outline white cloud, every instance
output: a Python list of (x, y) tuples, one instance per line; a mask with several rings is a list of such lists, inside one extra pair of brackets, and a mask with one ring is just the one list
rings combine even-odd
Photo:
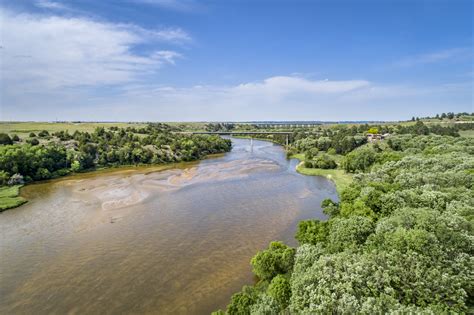
[(135, 52), (134, 48), (140, 44), (163, 41), (172, 42), (190, 38), (184, 31), (178, 29), (164, 30), (147, 30), (134, 25), (129, 25), (100, 22), (78, 17), (65, 17), (50, 15), (16, 14), (0, 9), (0, 19), (2, 23), (2, 28), (9, 31), (2, 34), (0, 55), (2, 60), (2, 89), (9, 89), (11, 93), (21, 93), (32, 91), (78, 86), (95, 86), (126, 83), (139, 79), (143, 75), (153, 73), (165, 64), (174, 64), (176, 58), (181, 57), (179, 53), (168, 50), (157, 50), (146, 55), (142, 55)]
[[(230, 86), (212, 85), (199, 85), (183, 88), (166, 85), (138, 82), (119, 86), (110, 91), (96, 95), (87, 90), (81, 91), (77, 89), (39, 95), (35, 101), (46, 105), (32, 110), (28, 102), (32, 98), (27, 96), (17, 101), (19, 106), (5, 110), (5, 119), (42, 119), (87, 120), (184, 121), (224, 120), (232, 121), (247, 120), (355, 120), (402, 119), (445, 111), (470, 111), (472, 96), (470, 84), (434, 86), (411, 86), (385, 85), (363, 80), (313, 80), (292, 76), (275, 76), (256, 82), (238, 84)], [(154, 57), (166, 63), (169, 52), (163, 51)]]
[(35, 3), (36, 6), (40, 8), (46, 9), (59, 10), (68, 10), (69, 8), (65, 5), (61, 3), (53, 1), (45, 0), (37, 0)]
[(98, 104), (108, 102), (118, 114), (111, 119), (124, 119), (119, 116), (128, 111), (127, 118), (133, 120), (152, 120), (169, 121), (188, 120), (192, 121), (211, 120), (226, 120), (230, 121), (247, 120), (348, 120), (407, 119), (414, 115), (418, 116), (445, 110), (462, 111), (469, 107), (470, 101), (469, 85), (449, 86), (404, 86), (379, 84), (363, 80), (311, 80), (299, 77), (287, 76), (275, 76), (256, 82), (238, 84), (233, 86), (196, 85), (192, 87), (184, 88), (162, 85), (129, 85), (115, 99), (97, 100)]
[(179, 11), (188, 11), (193, 9), (197, 7), (197, 4), (195, 0), (129, 0), (137, 3), (141, 3), (146, 4), (159, 6), (168, 9)]
[(450, 60), (464, 60), (467, 58), (472, 58), (473, 54), (471, 50), (466, 48), (454, 48), (418, 55), (414, 56), (405, 58), (399, 61), (394, 64), (395, 66), (408, 67), (419, 65), (437, 63)]

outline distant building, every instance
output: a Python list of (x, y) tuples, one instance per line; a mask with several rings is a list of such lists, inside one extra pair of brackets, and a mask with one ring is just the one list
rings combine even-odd
[(389, 136), (391, 135), (389, 133), (381, 134), (377, 134), (367, 133), (366, 135), (368, 142), (380, 141), (383, 140)]

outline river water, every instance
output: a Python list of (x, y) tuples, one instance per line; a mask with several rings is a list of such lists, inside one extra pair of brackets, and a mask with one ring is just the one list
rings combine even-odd
[(294, 235), (298, 220), (313, 218), (324, 218), (319, 204), (326, 198), (338, 199), (333, 184), (324, 178), (304, 176), (295, 172), (296, 160), (287, 160), (281, 147), (268, 142), (233, 139), (233, 151), (222, 156), (198, 162), (164, 167), (143, 167), (119, 169), (82, 174), (24, 187), (21, 194), (30, 201), (23, 206), (0, 213), (0, 314), (208, 314), (213, 310), (225, 307), (231, 296), (243, 286), (254, 282), (249, 261), (256, 252), (264, 248), (273, 240), (280, 240), (295, 246)]

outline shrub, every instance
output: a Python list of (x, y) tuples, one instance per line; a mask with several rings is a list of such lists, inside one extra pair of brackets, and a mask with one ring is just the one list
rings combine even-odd
[(0, 134), (0, 145), (11, 145), (13, 143), (12, 139), (7, 135), (9, 134), (1, 133)]
[(27, 141), (27, 143), (31, 144), (31, 145), (35, 146), (39, 144), (39, 140), (35, 138), (32, 139)]
[(43, 137), (47, 137), (49, 136), (49, 132), (47, 130), (43, 130), (39, 132), (38, 135), (40, 137), (45, 138)]

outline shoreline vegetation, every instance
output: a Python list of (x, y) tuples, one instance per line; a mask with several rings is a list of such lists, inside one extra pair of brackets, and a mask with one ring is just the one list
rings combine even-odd
[[(209, 156), (224, 153), (231, 150), (231, 141), (214, 135), (198, 135), (180, 134), (178, 128), (159, 123), (155, 124), (151, 123), (143, 127), (133, 127), (121, 128), (111, 125), (107, 129), (102, 126), (95, 128), (92, 132), (75, 130), (72, 134), (66, 129), (53, 132), (42, 130), (38, 133), (32, 132), (21, 137), (16, 134), (0, 133), (0, 186), (6, 198), (0, 198), (0, 212), (9, 209), (16, 207), (27, 201), (19, 195), (19, 187), (25, 184), (58, 178), (71, 174), (114, 168), (121, 166), (135, 167), (143, 165), (152, 165), (156, 166), (201, 160)], [(35, 128), (35, 124), (31, 124), (31, 128)], [(87, 128), (92, 127), (87, 123)], [(44, 122), (39, 125), (44, 126)]]
[(1, 212), (8, 209), (12, 209), (20, 206), (26, 203), (27, 201), (26, 199), (20, 196), (20, 188), (24, 185), (13, 185), (15, 186), (10, 186), (0, 187), (0, 212)]
[(353, 178), (353, 174), (347, 173), (341, 169), (329, 169), (313, 168), (309, 168), (305, 167), (305, 159), (304, 154), (292, 154), (289, 158), (296, 159), (300, 161), (296, 167), (296, 171), (301, 174), (309, 176), (321, 176), (326, 178), (330, 180), (335, 184), (338, 195), (346, 188), (352, 183)]
[(443, 123), (441, 117), (470, 115), (439, 114), (440, 119), (426, 118), (426, 124), (419, 118), (399, 124), (338, 126), (294, 133), (286, 156), (301, 160), (296, 169), (301, 174), (325, 176), (335, 182), (340, 201), (327, 199), (322, 202), (323, 212), (330, 217), (326, 220), (309, 219), (299, 222), (295, 237), (299, 245), (294, 249), (278, 241), (271, 242), (267, 248), (259, 252), (251, 259), (250, 264), (257, 281), (254, 285), (247, 285), (232, 296), (225, 310), (214, 311), (213, 315), (261, 314), (392, 313), (466, 313), (473, 308), (474, 293), (472, 289), (472, 241), (474, 221), (474, 123), (468, 122), (456, 126)]

